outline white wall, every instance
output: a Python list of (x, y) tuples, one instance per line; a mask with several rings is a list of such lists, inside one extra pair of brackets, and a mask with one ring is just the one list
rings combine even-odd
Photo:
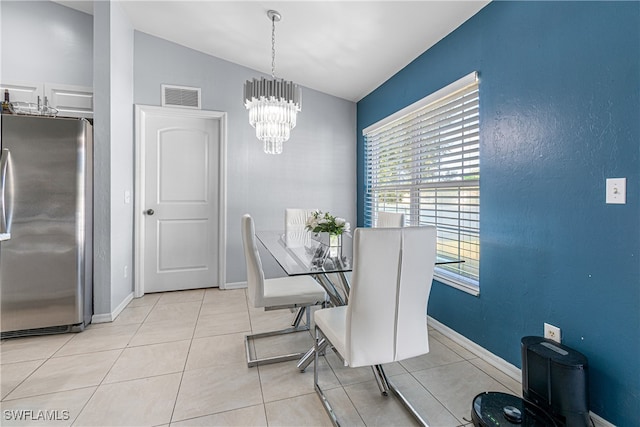
[(2, 36), (2, 65), (0, 77), (2, 81), (19, 82), (51, 82), (91, 87), (93, 83), (92, 69), (93, 41), (92, 31), (93, 23), (92, 16), (48, 1), (11, 1), (1, 0), (0, 5), (2, 12), (1, 30)]
[(95, 170), (94, 225), (94, 312), (98, 316), (116, 312), (133, 292), (133, 203), (125, 203), (125, 191), (132, 193), (133, 181), (133, 28), (118, 2), (95, 2), (94, 7), (94, 38), (95, 42), (94, 57), (94, 93), (95, 97), (94, 116)]
[[(355, 223), (356, 213), (355, 169), (356, 165), (356, 104), (303, 87), (303, 108), (289, 142), (285, 143), (284, 153), (278, 156), (265, 155), (249, 124), (241, 93), (245, 79), (261, 76), (258, 72), (143, 33), (134, 32), (117, 2), (94, 2), (95, 25), (91, 16), (51, 2), (0, 2), (2, 25), (2, 71), (6, 76), (94, 87), (95, 190), (94, 307), (96, 314), (109, 314), (131, 293), (133, 272), (133, 205), (124, 205), (124, 191), (133, 189), (133, 104), (161, 105), (161, 83), (202, 87), (203, 109), (228, 112), (227, 197), (227, 283), (240, 282), (246, 280), (239, 228), (241, 215), (248, 212), (255, 216), (257, 229), (282, 229), (285, 207), (312, 207), (328, 210)], [(66, 28), (67, 39), (55, 41), (36, 31), (34, 38), (12, 37), (17, 29), (36, 28), (40, 26)], [(283, 274), (266, 255), (263, 259), (269, 275)], [(32, 49), (38, 50), (25, 62), (16, 60)], [(129, 277), (124, 279), (124, 265), (129, 265)]]
[[(256, 139), (254, 129), (248, 124), (248, 116), (243, 104), (243, 85), (246, 79), (262, 76), (258, 72), (184, 47), (150, 35), (135, 31), (134, 100), (136, 104), (161, 105), (161, 83), (198, 87), (202, 88), (202, 109), (228, 112), (227, 174), (228, 193), (227, 208), (227, 284), (246, 280), (240, 233), (240, 218), (245, 212), (254, 215), (257, 230), (284, 229), (284, 208), (289, 207), (307, 207), (323, 209), (346, 218), (355, 224), (356, 216), (356, 156), (355, 103), (304, 88), (302, 111), (282, 154), (276, 156), (264, 154), (261, 142)], [(266, 255), (263, 259), (269, 275), (282, 275)]]
[(111, 85), (110, 54), (111, 44), (109, 35), (110, 27), (110, 14), (108, 2), (97, 2), (94, 6), (94, 54), (93, 58), (94, 68), (94, 168), (94, 312), (98, 314), (106, 314), (111, 312), (111, 287), (109, 283), (111, 266), (111, 248), (110, 244), (111, 228), (110, 188), (111, 174), (111, 153), (110, 130), (111, 116), (110, 101)]
[[(133, 290), (133, 228), (134, 146), (133, 78), (134, 32), (131, 23), (118, 2), (111, 2), (111, 53), (110, 57), (111, 81), (111, 97), (110, 101), (111, 117), (111, 213), (111, 275), (110, 279), (112, 300), (111, 311), (115, 310)], [(130, 193), (130, 203), (125, 203), (125, 191)], [(126, 266), (127, 278), (124, 272)]]

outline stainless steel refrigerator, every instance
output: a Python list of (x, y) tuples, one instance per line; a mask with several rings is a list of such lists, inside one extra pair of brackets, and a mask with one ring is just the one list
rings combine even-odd
[(86, 119), (57, 118), (34, 116), (1, 115), (0, 200), (0, 323), (2, 338), (8, 337), (83, 330), (90, 322), (92, 313), (92, 272), (93, 138), (91, 125)]

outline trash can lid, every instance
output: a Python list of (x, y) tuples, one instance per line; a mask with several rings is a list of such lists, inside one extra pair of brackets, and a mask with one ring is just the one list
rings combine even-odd
[(581, 353), (567, 346), (545, 338), (536, 336), (526, 336), (521, 339), (521, 346), (530, 350), (543, 357), (551, 360), (558, 364), (574, 368), (586, 368), (588, 364), (587, 358)]
[(557, 426), (552, 417), (540, 408), (516, 396), (500, 392), (483, 392), (475, 397), (473, 400), (471, 413), (474, 426), (478, 427), (499, 426), (515, 426), (538, 427)]

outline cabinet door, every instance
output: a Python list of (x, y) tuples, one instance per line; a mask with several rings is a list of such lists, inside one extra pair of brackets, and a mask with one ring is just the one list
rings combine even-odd
[(58, 110), (58, 116), (73, 117), (78, 117), (93, 118), (93, 89), (89, 87), (51, 83), (44, 83), (44, 93), (48, 100), (50, 106)]
[(35, 84), (23, 82), (4, 82), (0, 84), (0, 99), (4, 101), (4, 93), (5, 89), (8, 89), (10, 96), (10, 102), (23, 102), (36, 104), (38, 96), (43, 100), (43, 84)]
[(78, 117), (93, 118), (93, 88), (90, 87), (52, 83), (4, 82), (6, 83), (0, 83), (0, 99), (3, 99), (5, 89), (9, 89), (10, 99), (11, 102), (25, 102), (37, 105), (38, 101), (38, 97), (40, 97), (40, 105), (44, 105), (44, 98), (47, 97), (48, 105), (58, 110), (58, 116), (67, 117)]

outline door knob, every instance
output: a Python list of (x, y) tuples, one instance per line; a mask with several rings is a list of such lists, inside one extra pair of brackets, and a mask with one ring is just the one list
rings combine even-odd
[(153, 209), (149, 209), (143, 212), (145, 213), (145, 214), (150, 216), (154, 214), (154, 210)]

